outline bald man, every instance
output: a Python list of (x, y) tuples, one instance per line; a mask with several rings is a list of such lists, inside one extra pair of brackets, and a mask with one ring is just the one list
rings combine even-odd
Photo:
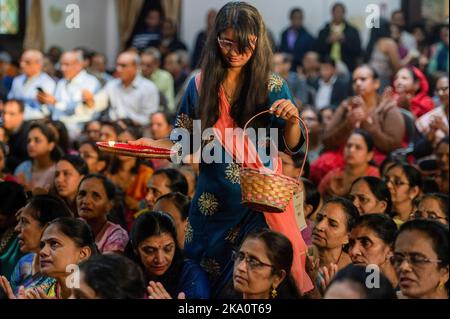
[(61, 120), (66, 126), (72, 139), (76, 139), (80, 135), (83, 125), (93, 119), (93, 112), (87, 111), (86, 107), (83, 103), (83, 91), (95, 93), (100, 89), (101, 85), (95, 76), (88, 74), (84, 67), (84, 59), (81, 51), (67, 51), (61, 57), (60, 62), (63, 79), (58, 81), (54, 95), (47, 93), (40, 93), (37, 98), (42, 102), (50, 105), (53, 120)]
[(43, 67), (43, 55), (40, 51), (34, 50), (27, 50), (22, 55), (20, 63), (22, 74), (16, 77), (13, 81), (12, 87), (8, 95), (8, 99), (22, 100), (25, 105), (25, 110), (24, 117), (26, 121), (31, 120), (42, 119), (50, 114), (47, 105), (38, 101), (37, 96), (39, 92), (38, 88), (42, 89), (42, 91), (53, 94), (55, 89), (55, 82), (50, 76), (42, 71)]
[(130, 119), (141, 125), (148, 125), (150, 115), (158, 110), (159, 106), (159, 92), (154, 83), (140, 75), (140, 58), (137, 52), (131, 51), (127, 51), (120, 54), (116, 63), (116, 70), (119, 78), (111, 81), (95, 96), (85, 94), (85, 98), (86, 104), (97, 112), (102, 111), (109, 107), (108, 112), (110, 119), (114, 121), (121, 119)]

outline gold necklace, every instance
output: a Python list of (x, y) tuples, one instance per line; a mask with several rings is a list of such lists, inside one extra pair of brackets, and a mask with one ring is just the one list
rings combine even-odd
[(224, 84), (222, 84), (222, 87), (227, 100), (230, 103), (228, 104), (232, 104), (234, 100), (234, 94), (229, 94), (226, 89)]

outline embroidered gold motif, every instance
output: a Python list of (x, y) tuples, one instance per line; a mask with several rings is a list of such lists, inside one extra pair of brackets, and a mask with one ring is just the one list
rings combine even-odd
[(214, 214), (217, 211), (218, 207), (218, 201), (214, 195), (210, 193), (204, 193), (199, 197), (198, 201), (198, 205), (200, 210), (202, 214), (206, 216), (210, 216)]
[(240, 230), (240, 227), (234, 227), (228, 232), (226, 238), (225, 236), (225, 240), (232, 242), (230, 243), (235, 243), (236, 239), (239, 234)]
[(185, 237), (185, 242), (188, 243), (192, 242), (193, 238), (193, 229), (188, 219), (188, 222), (186, 226)]
[(240, 167), (238, 164), (234, 163), (230, 163), (225, 170), (225, 178), (233, 184), (240, 184)]
[(181, 113), (176, 117), (175, 127), (183, 128), (187, 130), (191, 133), (192, 133), (193, 125), (193, 120), (187, 115), (183, 113)]
[(283, 85), (283, 79), (278, 75), (272, 73), (269, 78), (268, 87), (269, 91), (272, 92), (280, 92)]
[(200, 264), (204, 271), (212, 278), (216, 278), (220, 276), (220, 264), (215, 260), (211, 258), (205, 258), (204, 260), (203, 258)]

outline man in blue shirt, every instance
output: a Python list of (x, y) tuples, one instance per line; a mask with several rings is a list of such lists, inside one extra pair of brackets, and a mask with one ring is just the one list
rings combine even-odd
[(8, 95), (8, 99), (22, 100), (25, 105), (25, 112), (24, 116), (26, 121), (40, 119), (44, 118), (50, 115), (50, 113), (46, 105), (40, 103), (37, 99), (37, 95), (40, 89), (41, 91), (53, 94), (55, 89), (55, 82), (50, 76), (42, 71), (43, 65), (43, 55), (40, 51), (34, 50), (27, 50), (22, 55), (20, 63), (21, 69), (23, 74), (18, 76), (13, 80), (12, 87)]
[(81, 51), (66, 51), (61, 58), (61, 68), (64, 78), (58, 81), (54, 95), (46, 93), (38, 93), (38, 100), (42, 103), (51, 104), (52, 120), (61, 120), (66, 126), (72, 139), (76, 139), (79, 135), (84, 124), (85, 123), (92, 120), (94, 115), (94, 111), (89, 111), (83, 100), (83, 95), (85, 91), (95, 93), (99, 90), (101, 86), (98, 80), (92, 75), (88, 74), (84, 67), (84, 60)]

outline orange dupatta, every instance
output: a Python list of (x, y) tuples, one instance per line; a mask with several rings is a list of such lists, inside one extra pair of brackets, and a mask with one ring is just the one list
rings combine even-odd
[[(295, 218), (293, 200), (291, 199), (284, 213), (268, 213), (264, 212), (264, 217), (270, 229), (284, 234), (290, 241), (293, 247), (293, 264), (291, 269), (291, 273), (301, 294), (308, 292), (314, 288), (313, 284), (306, 272), (305, 266), (307, 255), (307, 246), (304, 241), (298, 228)], [(223, 87), (219, 92), (219, 118), (213, 129), (217, 139), (227, 152), (232, 155), (233, 159), (239, 163), (243, 163), (246, 167), (257, 168), (264, 168), (263, 164), (259, 159), (254, 145), (246, 138), (243, 139), (233, 134), (233, 130), (225, 130), (228, 128), (238, 128), (230, 115), (230, 111), (231, 107), (227, 99)], [(281, 158), (277, 157), (277, 167), (276, 174), (282, 174), (282, 163)], [(200, 95), (200, 89), (201, 73), (195, 77), (196, 88)], [(256, 163), (249, 163), (244, 161), (249, 158), (256, 159)], [(244, 150), (244, 155), (241, 151)]]

